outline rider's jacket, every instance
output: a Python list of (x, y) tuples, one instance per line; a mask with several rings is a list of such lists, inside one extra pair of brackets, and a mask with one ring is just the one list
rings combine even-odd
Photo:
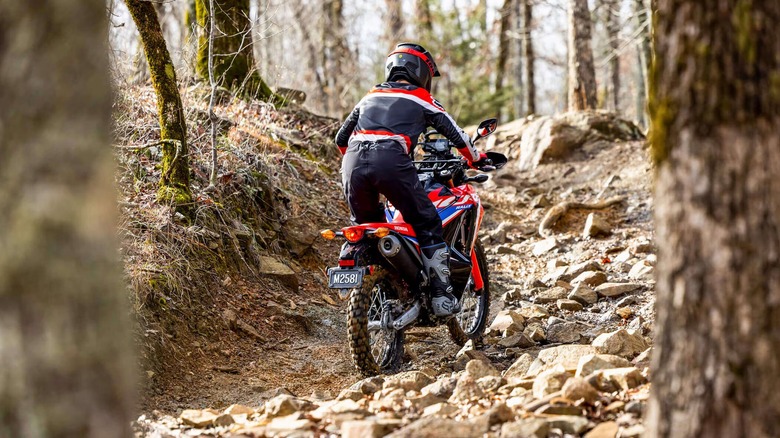
[(462, 155), (473, 162), (479, 159), (479, 154), (468, 136), (436, 100), (423, 88), (409, 84), (396, 82), (386, 82), (376, 86), (358, 103), (342, 125), (336, 137), (336, 142), (343, 155), (350, 143), (369, 141), (394, 140), (405, 146), (408, 153), (412, 153), (417, 143), (419, 135), (424, 132), (427, 126), (431, 126), (451, 141)]

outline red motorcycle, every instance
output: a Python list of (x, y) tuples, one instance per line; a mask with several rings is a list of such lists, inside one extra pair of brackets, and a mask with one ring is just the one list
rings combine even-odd
[[(490, 293), (487, 261), (478, 234), (484, 213), (478, 194), (468, 183), (483, 183), (489, 179), (483, 172), (469, 177), (467, 162), (452, 153), (453, 144), (432, 130), (425, 135), (423, 160), (414, 162), (420, 179), (442, 220), (445, 240), (450, 246), (450, 275), (453, 292), (461, 302), (461, 311), (454, 316), (446, 318), (435, 317), (431, 307), (427, 276), (424, 270), (419, 246), (413, 228), (404, 222), (402, 215), (388, 203), (385, 223), (369, 223), (346, 227), (338, 231), (324, 230), (320, 233), (325, 239), (346, 238), (339, 257), (338, 267), (328, 268), (329, 288), (338, 289), (342, 299), (349, 298), (348, 331), (351, 353), (356, 366), (362, 374), (371, 375), (395, 370), (402, 363), (404, 331), (413, 325), (430, 327), (446, 323), (453, 341), (459, 345), (482, 336), (489, 311)], [(487, 152), (489, 163), (478, 170), (486, 172), (503, 167), (508, 161), (503, 154)], [(492, 134), (497, 126), (497, 119), (489, 119), (479, 125), (474, 141)]]

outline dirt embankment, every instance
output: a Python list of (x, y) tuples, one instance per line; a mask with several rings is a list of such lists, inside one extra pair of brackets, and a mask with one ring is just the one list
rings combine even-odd
[[(603, 114), (570, 115), (543, 123), (516, 122), (498, 134), (488, 147), (515, 154), (528, 128), (539, 144), (555, 145), (552, 155), (535, 149), (538, 160), (517, 160), (479, 189), (488, 213), (481, 238), (488, 248), (492, 292), (491, 327), (482, 342), (461, 349), (450, 341), (445, 329), (411, 329), (406, 336), (406, 362), (398, 375), (363, 380), (353, 369), (346, 345), (344, 304), (326, 288), (323, 268), (336, 260), (337, 245), (303, 239), (290, 240), (288, 235), (346, 223), (346, 213), (337, 184), (338, 156), (325, 156), (334, 122), (296, 119), (297, 115), (235, 102), (221, 113), (234, 125), (226, 130), (223, 158), (232, 179), (254, 168), (270, 179), (228, 181), (217, 196), (198, 197), (203, 216), (200, 227), (220, 235), (218, 247), (203, 239), (197, 242), (220, 256), (216, 262), (199, 260), (197, 253), (160, 261), (142, 251), (151, 239), (157, 249), (177, 246), (151, 237), (174, 234), (192, 228), (169, 216), (152, 221), (143, 203), (127, 217), (143, 216), (143, 239), (135, 237), (125, 256), (134, 261), (128, 269), (137, 293), (145, 291), (146, 278), (134, 278), (144, 266), (160, 269), (185, 261), (190, 264), (177, 291), (162, 295), (173, 303), (161, 308), (140, 299), (138, 304), (149, 352), (159, 359), (147, 369), (150, 380), (143, 416), (135, 425), (139, 435), (186, 436), (199, 433), (229, 436), (483, 436), (581, 436), (598, 426), (605, 436), (638, 436), (642, 430), (642, 417), (649, 389), (647, 356), (653, 328), (653, 268), (655, 261), (652, 226), (651, 170), (643, 141), (623, 123)], [(196, 136), (205, 127), (192, 117), (201, 164), (205, 168), (206, 144)], [(242, 255), (237, 262), (210, 271), (208, 265), (230, 258), (221, 253)], [(277, 273), (266, 269), (272, 260), (293, 271), (276, 265)], [(246, 191), (258, 187), (264, 195), (247, 196)], [(543, 139), (561, 132), (568, 138)], [(218, 226), (204, 218), (219, 217)], [(194, 91), (189, 105), (198, 105)]]

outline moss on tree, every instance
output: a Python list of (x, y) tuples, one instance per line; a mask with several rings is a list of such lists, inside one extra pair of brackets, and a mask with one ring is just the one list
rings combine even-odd
[[(695, 119), (696, 135), (708, 136), (716, 126), (750, 124), (780, 108), (780, 74), (777, 69), (778, 55), (774, 29), (776, 14), (780, 14), (780, 6), (775, 2), (768, 6), (753, 0), (719, 0), (711, 4), (673, 0), (668, 8), (659, 8), (654, 20), (654, 32), (656, 36), (656, 51), (662, 53), (675, 52), (676, 59), (656, 57), (650, 73), (650, 113), (652, 121), (651, 142), (653, 157), (657, 163), (663, 162), (671, 152), (669, 138)], [(675, 24), (687, 20), (701, 23), (703, 33), (681, 33), (673, 39), (668, 37)]]
[[(242, 95), (268, 101), (282, 106), (286, 101), (272, 91), (256, 70), (252, 49), (251, 23), (249, 19), (249, 0), (214, 0), (216, 34), (213, 39), (213, 73), (218, 85), (228, 88)], [(195, 7), (197, 22), (200, 29), (198, 43), (196, 70), (199, 77), (209, 81), (209, 41), (210, 33), (209, 10), (209, 0), (195, 0)]]
[(156, 92), (159, 117), (162, 153), (160, 187), (157, 194), (158, 200), (172, 203), (181, 212), (187, 214), (191, 211), (192, 196), (190, 189), (188, 150), (186, 138), (186, 124), (183, 112), (183, 107), (176, 79), (175, 70), (162, 33), (158, 18), (152, 3), (141, 0), (127, 0), (126, 3), (140, 34), (150, 72), (152, 83)]

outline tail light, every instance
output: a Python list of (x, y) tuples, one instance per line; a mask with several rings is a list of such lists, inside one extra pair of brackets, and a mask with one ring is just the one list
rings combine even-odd
[(342, 231), (345, 237), (350, 243), (355, 243), (362, 239), (364, 235), (365, 230), (363, 228), (355, 227), (343, 228)]

